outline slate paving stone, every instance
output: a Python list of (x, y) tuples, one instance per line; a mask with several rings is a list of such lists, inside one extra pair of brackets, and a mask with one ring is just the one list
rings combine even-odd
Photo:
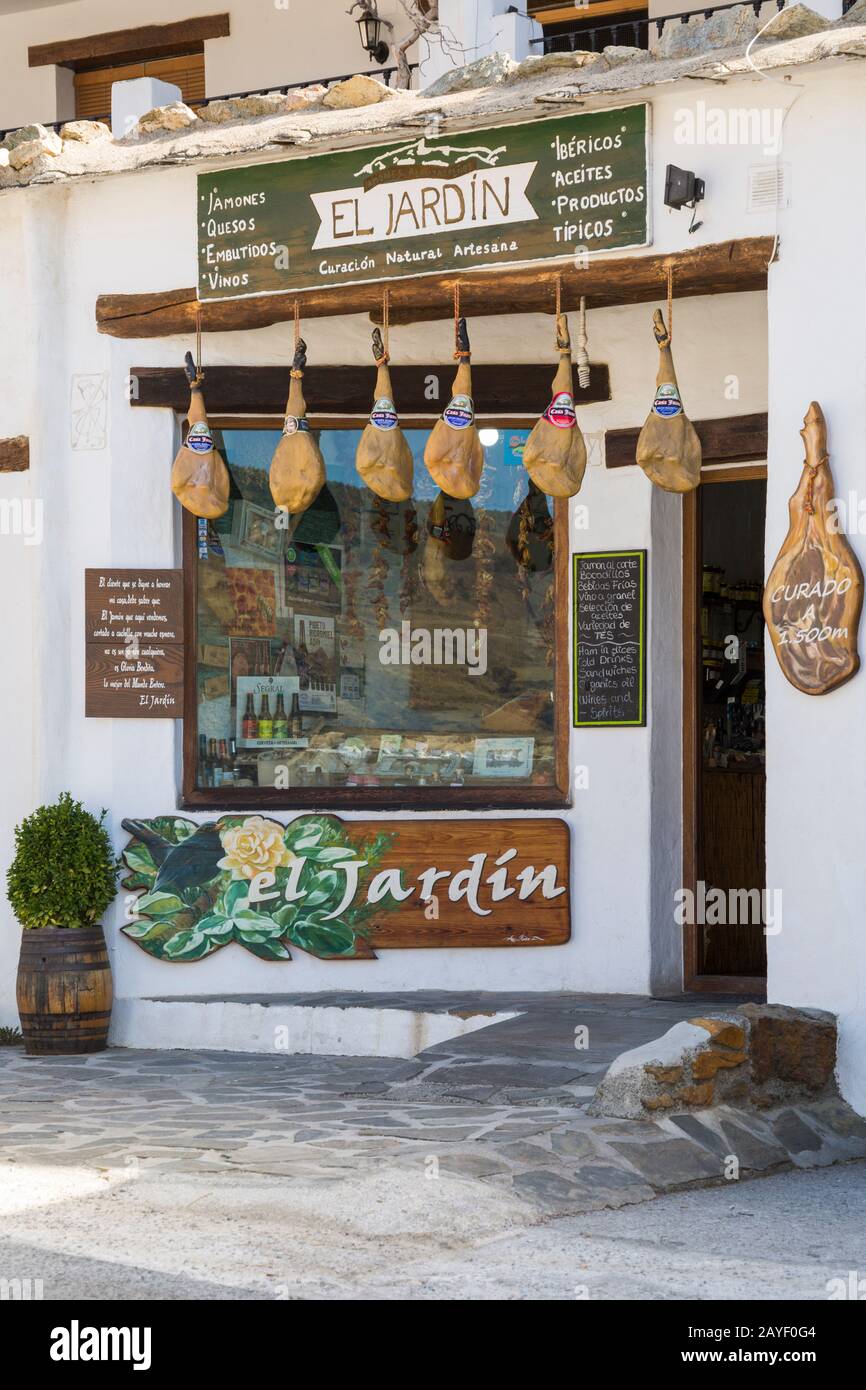
[(707, 1125), (703, 1124), (695, 1114), (686, 1114), (671, 1116), (671, 1123), (691, 1138), (720, 1158), (725, 1158), (730, 1152), (730, 1144), (725, 1138)]
[(838, 1098), (830, 1098), (816, 1103), (813, 1114), (836, 1133), (846, 1138), (866, 1140), (866, 1119), (857, 1115)]
[(515, 1164), (530, 1166), (539, 1165), (549, 1165), (551, 1161), (551, 1151), (540, 1144), (536, 1145), (524, 1140), (503, 1144), (497, 1147), (497, 1153)]
[(582, 1158), (597, 1154), (598, 1148), (588, 1134), (570, 1130), (561, 1132), (555, 1132), (551, 1134), (551, 1147), (554, 1152), (570, 1158)]
[(741, 1168), (762, 1170), (789, 1161), (789, 1156), (785, 1149), (773, 1139), (772, 1132), (767, 1128), (765, 1138), (760, 1137), (749, 1129), (728, 1119), (720, 1119), (720, 1128), (731, 1144), (730, 1152), (739, 1160)]
[(440, 1169), (448, 1172), (471, 1177), (484, 1177), (499, 1173), (507, 1172), (507, 1166), (486, 1155), (468, 1152), (453, 1154), (447, 1154), (439, 1157), (438, 1161)]
[(718, 1178), (723, 1176), (721, 1162), (685, 1139), (667, 1139), (653, 1142), (612, 1143), (612, 1148), (637, 1169), (652, 1186), (663, 1189), (704, 1178)]
[(794, 1110), (787, 1110), (782, 1112), (773, 1119), (771, 1126), (775, 1136), (791, 1153), (818, 1152), (823, 1146), (822, 1139)]

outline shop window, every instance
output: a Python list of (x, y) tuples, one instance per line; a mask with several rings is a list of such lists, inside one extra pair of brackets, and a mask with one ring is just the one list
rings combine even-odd
[(110, 115), (112, 83), (150, 76), (172, 84), (180, 88), (182, 99), (189, 104), (203, 102), (205, 97), (205, 79), (204, 56), (203, 52), (177, 57), (170, 57), (76, 72), (74, 78), (76, 117), (83, 119), (91, 119)]
[(421, 462), (427, 430), (406, 429), (416, 467), (413, 499), (403, 504), (385, 503), (367, 490), (354, 468), (359, 429), (326, 427), (319, 435), (329, 480), (310, 510), (293, 518), (275, 512), (268, 486), (269, 463), (280, 436), (277, 428), (232, 426), (215, 432), (232, 479), (230, 510), (214, 523), (184, 515), (188, 642), (184, 803), (212, 807), (535, 805), (563, 805), (567, 786), (567, 723), (568, 699), (564, 690), (567, 629), (565, 592), (556, 595), (557, 553), (565, 569), (565, 504), (554, 521), (552, 501), (530, 488), (521, 457), (526, 428), (487, 428), (482, 489), (470, 503), (439, 494)]

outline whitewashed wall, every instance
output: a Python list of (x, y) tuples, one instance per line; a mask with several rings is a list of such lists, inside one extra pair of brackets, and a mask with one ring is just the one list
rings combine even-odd
[[(0, 435), (29, 429), (35, 445), (29, 486), (46, 501), (47, 533), (36, 564), (33, 687), (38, 693), (35, 763), (17, 769), (6, 820), (68, 786), (94, 810), (108, 806), (116, 845), (123, 844), (122, 816), (157, 816), (176, 805), (179, 740), (171, 723), (87, 720), (83, 717), (83, 570), (89, 566), (168, 566), (178, 563), (179, 512), (168, 487), (177, 426), (168, 412), (130, 409), (124, 392), (133, 365), (180, 364), (186, 341), (119, 342), (95, 333), (93, 304), (99, 292), (159, 290), (190, 283), (195, 272), (194, 170), (176, 168), (80, 185), (29, 191), (0, 199), (0, 226), (27, 213), (27, 274), (4, 292), (6, 321), (27, 321), (38, 344), (42, 410), (21, 403), (35, 396), (35, 364), (21, 365), (19, 343), (6, 334), (0, 341), (0, 375), (15, 368), (22, 391), (0, 401)], [(158, 963), (119, 934), (120, 902), (107, 921), (118, 995), (308, 991), (325, 989), (506, 988), (639, 992), (680, 987), (679, 933), (670, 915), (679, 878), (681, 748), (679, 630), (679, 505), (658, 495), (638, 469), (608, 471), (596, 461), (589, 468), (579, 501), (589, 507), (590, 528), (572, 532), (573, 549), (646, 546), (650, 551), (652, 716), (647, 729), (575, 731), (571, 759), (589, 768), (590, 782), (567, 814), (572, 833), (573, 939), (568, 946), (535, 950), (389, 951), (374, 962), (322, 963), (298, 953), (291, 965), (266, 964), (233, 947), (196, 965)], [(675, 310), (675, 346), (686, 406), (694, 417), (744, 413), (766, 408), (766, 295), (756, 293), (683, 301)], [(649, 408), (657, 361), (649, 305), (589, 312), (592, 358), (610, 363), (613, 400), (582, 412), (585, 432), (640, 424)], [(713, 190), (696, 243), (773, 230), (774, 218), (745, 216), (745, 168), (756, 152), (715, 146), (696, 157)], [(549, 361), (552, 320), (533, 315), (472, 321), (475, 361)], [(664, 164), (684, 154), (672, 137), (682, 98), (671, 89), (654, 97), (653, 211), (657, 251), (685, 246), (688, 214), (667, 214), (660, 204)], [(108, 445), (90, 453), (70, 449), (68, 403), (73, 373), (109, 373)], [(289, 363), (292, 330), (286, 325), (249, 333), (207, 335), (206, 362)], [(310, 322), (307, 334), (313, 361), (369, 363), (369, 323), (361, 317)], [(451, 327), (443, 322), (393, 330), (392, 349), (396, 361), (451, 362)], [(11, 987), (18, 933), (6, 908), (0, 919), (4, 1018), (14, 1017)], [(731, 103), (732, 92), (690, 82), (688, 98)], [(740, 399), (726, 399), (724, 382), (733, 372), (740, 380)]]
[[(16, 9), (14, 13), (0, 13), (0, 63), (0, 129), (35, 121), (52, 122), (74, 115), (74, 94), (65, 69), (28, 66), (27, 47), (151, 24), (164, 24), (216, 13), (230, 14), (230, 36), (205, 42), (206, 93), (211, 96), (366, 71), (378, 71), (378, 65), (362, 50), (357, 24), (348, 16), (349, 0), (185, 0), (180, 9), (175, 0), (147, 0), (134, 6), (118, 5), (111, 0), (80, 0), (70, 3)], [(408, 34), (411, 28), (398, 0), (380, 0), (379, 14), (393, 23), (398, 41)]]
[[(828, 444), (837, 497), (866, 499), (866, 282), (862, 268), (866, 186), (859, 175), (866, 124), (866, 89), (860, 65), (819, 75), (805, 83), (788, 121), (787, 147), (797, 152), (792, 172), (791, 208), (780, 216), (781, 258), (773, 272), (769, 297), (770, 371), (768, 513), (766, 541), (768, 571), (787, 530), (787, 501), (800, 475), (803, 453), (797, 433), (810, 400), (820, 402), (828, 422)], [(841, 689), (819, 698), (803, 696), (785, 681), (772, 656), (768, 655), (767, 724), (768, 734), (767, 883), (783, 891), (783, 930), (769, 941), (769, 999), (829, 1009), (840, 1015), (840, 1073), (846, 1096), (861, 1113), (866, 1112), (866, 704), (866, 677), (862, 672)], [(851, 543), (866, 568), (866, 535), (851, 535)], [(815, 197), (816, 188), (835, 188), (832, 206)], [(827, 111), (840, 111), (830, 138)]]

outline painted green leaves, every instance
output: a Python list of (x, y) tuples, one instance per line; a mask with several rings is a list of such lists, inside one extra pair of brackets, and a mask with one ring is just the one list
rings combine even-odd
[(201, 826), (176, 817), (123, 821), (132, 838), (121, 856), (130, 871), (123, 886), (141, 893), (134, 906), (136, 920), (121, 927), (124, 933), (155, 958), (171, 962), (197, 962), (233, 942), (264, 960), (290, 960), (292, 944), (321, 959), (370, 957), (365, 924), (372, 910), (360, 888), (373, 872), (394, 837), (382, 832), (365, 843), (354, 843), (345, 827), (334, 817), (301, 817), (286, 827), (260, 816), (229, 816)]

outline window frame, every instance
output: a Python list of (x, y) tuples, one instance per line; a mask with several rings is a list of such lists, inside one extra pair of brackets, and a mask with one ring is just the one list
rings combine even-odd
[[(567, 499), (553, 499), (554, 537), (554, 757), (555, 781), (553, 786), (465, 787), (409, 787), (207, 788), (195, 787), (198, 756), (197, 720), (198, 588), (196, 519), (182, 508), (182, 556), (184, 599), (184, 704), (181, 793), (177, 808), (228, 812), (317, 810), (337, 812), (342, 809), (368, 812), (398, 810), (416, 811), (501, 809), (505, 810), (562, 809), (569, 806), (570, 679), (568, 598), (569, 592), (569, 536)], [(214, 429), (280, 429), (280, 418), (218, 415), (209, 418)], [(311, 414), (309, 418), (312, 429), (361, 429), (367, 418)], [(484, 416), (483, 426), (502, 429), (531, 427), (535, 416)], [(438, 416), (404, 418), (406, 428), (431, 429)]]

